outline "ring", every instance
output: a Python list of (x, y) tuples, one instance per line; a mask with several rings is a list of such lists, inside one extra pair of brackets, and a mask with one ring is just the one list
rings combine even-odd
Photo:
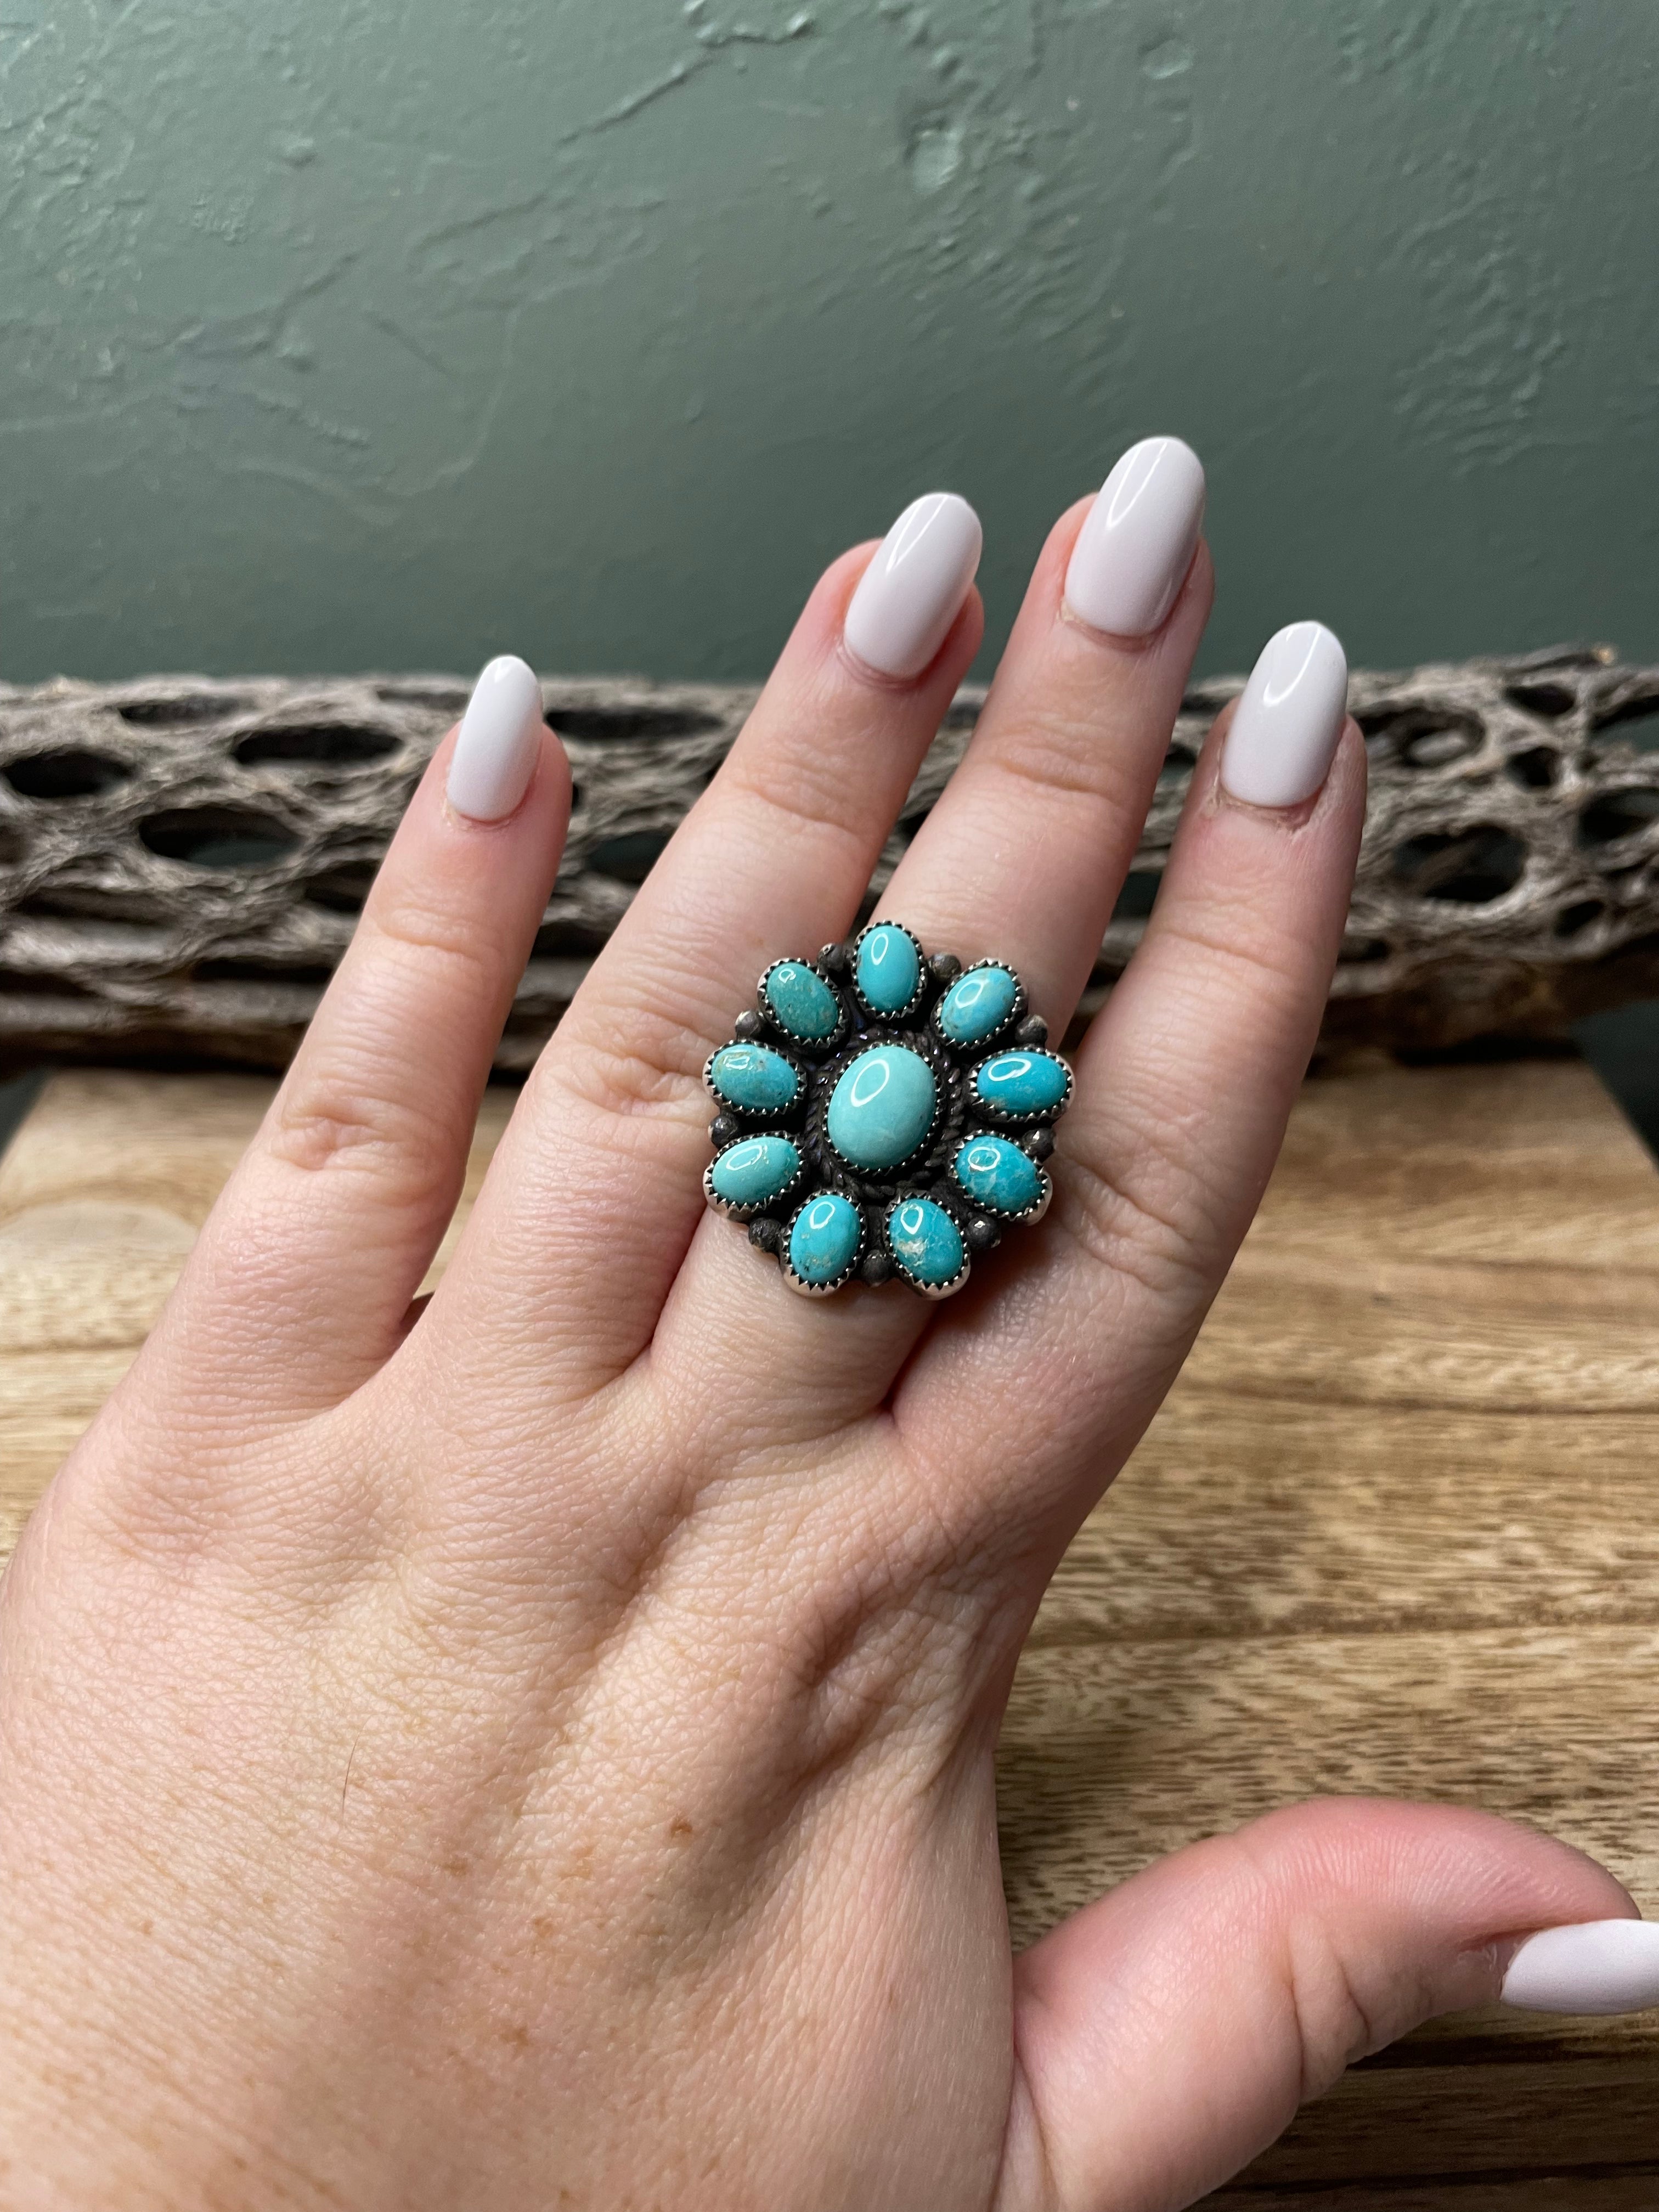
[(1022, 980), (1008, 963), (990, 958), (968, 966), (946, 951), (929, 956), (910, 929), (889, 921), (869, 925), (853, 942), (824, 946), (817, 960), (779, 958), (758, 979), (756, 1007), (737, 1018), (732, 1040), (709, 1056), (703, 1081), (718, 1109), (709, 1132), (716, 1152), (702, 1178), (709, 1206), (747, 1224), (750, 1244), (776, 1256), (785, 1283), (805, 1296), (827, 1296), (856, 1279), (873, 1286), (896, 1276), (926, 1297), (951, 1296), (966, 1283), (974, 1255), (994, 1247), (1007, 1224), (1039, 1220), (1052, 1198), (1053, 1125), (1071, 1101), (1073, 1071), (1047, 1044), (1047, 1023), (1030, 1012)]

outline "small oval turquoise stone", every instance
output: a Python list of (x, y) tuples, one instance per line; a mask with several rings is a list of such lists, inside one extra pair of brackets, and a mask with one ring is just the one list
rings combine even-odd
[(710, 1187), (726, 1203), (740, 1206), (760, 1206), (787, 1189), (800, 1170), (800, 1155), (795, 1145), (782, 1136), (769, 1133), (741, 1141), (722, 1152), (714, 1164), (709, 1175)]
[(982, 1062), (974, 1070), (972, 1084), (975, 1095), (988, 1105), (1012, 1117), (1033, 1116), (1055, 1110), (1066, 1097), (1068, 1082), (1066, 1065), (1054, 1054), (1036, 1050), (1008, 1052)]
[(794, 1103), (799, 1083), (795, 1069), (781, 1054), (763, 1045), (744, 1042), (727, 1045), (714, 1054), (710, 1066), (710, 1082), (721, 1099), (744, 1111), (777, 1112)]
[(993, 965), (973, 969), (958, 977), (940, 1001), (936, 1019), (941, 1032), (953, 1043), (974, 1045), (994, 1034), (1006, 1021), (1016, 1004), (1018, 987), (1013, 974), (1005, 967)]
[(952, 1165), (956, 1182), (968, 1197), (991, 1213), (1014, 1215), (1036, 1204), (1042, 1194), (1042, 1178), (1037, 1165), (1021, 1147), (1004, 1138), (982, 1134), (966, 1140), (957, 1151)]
[(858, 1249), (862, 1226), (860, 1212), (848, 1200), (836, 1194), (823, 1194), (804, 1206), (795, 1218), (789, 1234), (788, 1257), (793, 1271), (802, 1282), (816, 1285), (833, 1282), (847, 1271)]
[(870, 1171), (891, 1168), (911, 1155), (924, 1139), (935, 1115), (936, 1091), (933, 1070), (918, 1054), (902, 1046), (877, 1046), (861, 1054), (842, 1073), (831, 1094), (825, 1124), (830, 1144), (849, 1164)]
[(887, 1217), (887, 1239), (896, 1261), (921, 1284), (935, 1288), (950, 1281), (962, 1271), (966, 1255), (962, 1235), (950, 1214), (933, 1200), (917, 1198), (900, 1201), (890, 1209)]
[(775, 963), (764, 979), (763, 994), (769, 1012), (788, 1036), (805, 1041), (820, 1041), (833, 1036), (841, 1018), (840, 1005), (829, 986), (810, 966), (795, 961)]
[(920, 979), (920, 963), (916, 945), (905, 930), (891, 925), (880, 925), (870, 930), (860, 941), (857, 957), (856, 979), (860, 993), (871, 1008), (882, 1012), (897, 1012), (908, 1006), (915, 996)]

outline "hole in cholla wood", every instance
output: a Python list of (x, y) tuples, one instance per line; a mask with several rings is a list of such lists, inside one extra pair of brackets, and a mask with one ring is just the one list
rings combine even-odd
[(1640, 754), (1659, 750), (1659, 690), (1649, 695), (1639, 691), (1595, 718), (1594, 726), (1599, 737), (1610, 734)]
[(1161, 872), (1133, 869), (1126, 879), (1115, 905), (1112, 918), (1115, 922), (1125, 921), (1145, 922), (1152, 914), (1162, 882)]
[(246, 710), (246, 700), (228, 695), (209, 694), (169, 695), (164, 692), (154, 697), (118, 700), (114, 710), (121, 720), (133, 727), (161, 729), (185, 728), (222, 720)]
[(290, 851), (298, 841), (280, 822), (267, 815), (222, 806), (204, 806), (171, 810), (146, 817), (138, 825), (140, 836), (147, 848), (158, 856), (202, 868), (240, 868), (261, 866)]
[(669, 842), (672, 831), (635, 831), (608, 839), (590, 848), (587, 866), (598, 873), (633, 886), (642, 884)]
[(1659, 817), (1659, 790), (1640, 787), (1620, 788), (1589, 802), (1579, 817), (1578, 831), (1580, 844), (1591, 847), (1612, 844), (1648, 830)]
[(548, 713), (547, 721), (562, 738), (601, 742), (628, 742), (643, 739), (661, 740), (704, 735), (724, 726), (720, 718), (699, 712), (635, 706), (612, 710), (601, 708), (569, 708)]
[(360, 912), (379, 868), (377, 860), (343, 863), (304, 881), (301, 895), (306, 901), (327, 910), (348, 915)]
[(133, 772), (130, 764), (102, 754), (75, 748), (25, 755), (8, 763), (3, 771), (6, 781), (22, 796), (46, 800), (58, 800), (92, 796), (128, 779)]
[(1517, 838), (1494, 824), (1478, 824), (1454, 833), (1421, 835), (1406, 841), (1395, 851), (1395, 879), (1420, 897), (1467, 905), (1484, 905), (1505, 895), (1520, 882), (1526, 863), (1526, 848)]
[(245, 765), (301, 762), (349, 765), (378, 760), (400, 749), (398, 738), (385, 730), (365, 729), (342, 723), (313, 723), (285, 728), (259, 729), (237, 740), (233, 749), (234, 757)]

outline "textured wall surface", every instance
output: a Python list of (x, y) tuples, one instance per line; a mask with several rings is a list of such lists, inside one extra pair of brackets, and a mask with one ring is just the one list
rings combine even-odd
[(1372, 666), (1590, 635), (1659, 655), (1659, 9), (1650, 0), (0, 0), (0, 672), (15, 681), (156, 669), (465, 667), (507, 646), (546, 668), (739, 678), (763, 669), (817, 565), (929, 484), (959, 487), (985, 514), (992, 634), (1000, 635), (1047, 520), (1136, 434), (1177, 428), (1206, 454), (1223, 589), (1205, 663), (1237, 667), (1278, 621), (1316, 613)]

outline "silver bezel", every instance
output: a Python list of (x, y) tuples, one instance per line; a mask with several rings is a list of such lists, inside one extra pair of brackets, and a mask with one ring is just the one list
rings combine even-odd
[[(1061, 1054), (1048, 1047), (1007, 1045), (980, 1057), (967, 1071), (964, 1081), (964, 1095), (969, 1110), (999, 1133), (1008, 1130), (1027, 1132), (1042, 1124), (1054, 1122), (1070, 1108), (1076, 1079), (1070, 1064)], [(1017, 1051), (1055, 1061), (1064, 1071), (1066, 1086), (1059, 1100), (1023, 1114), (1009, 1113), (985, 1099), (977, 1090), (976, 1076), (989, 1059), (1005, 1056)]]
[[(924, 1030), (896, 1036), (881, 1028), (866, 1030), (817, 1072), (816, 1094), (808, 1109), (808, 1140), (856, 1187), (890, 1186), (906, 1180), (940, 1145), (951, 1120), (961, 1112), (962, 1073), (942, 1042)], [(898, 1048), (924, 1060), (934, 1081), (934, 1112), (922, 1139), (908, 1155), (881, 1170), (867, 1170), (846, 1158), (830, 1139), (828, 1129), (829, 1106), (837, 1087), (858, 1061), (874, 1050)]]
[[(810, 1076), (796, 1053), (765, 1038), (733, 1037), (714, 1048), (704, 1065), (702, 1079), (705, 1091), (720, 1110), (746, 1121), (759, 1123), (769, 1120), (787, 1121), (804, 1115), (810, 1091)], [(713, 1074), (714, 1063), (720, 1054), (737, 1046), (770, 1052), (790, 1065), (797, 1079), (795, 1099), (787, 1107), (745, 1107), (732, 1101), (717, 1088)]]
[[(856, 1278), (869, 1243), (868, 1222), (863, 1207), (843, 1193), (821, 1188), (814, 1192), (789, 1214), (782, 1232), (778, 1252), (779, 1270), (788, 1287), (800, 1296), (813, 1297), (832, 1295)], [(809, 1283), (797, 1274), (789, 1260), (789, 1249), (796, 1220), (805, 1206), (824, 1197), (839, 1198), (853, 1206), (860, 1219), (860, 1233), (850, 1260), (845, 1269), (835, 1278), (822, 1284)]]
[[(929, 1024), (946, 1049), (953, 1053), (985, 1054), (995, 1048), (997, 1039), (1006, 1035), (1024, 1018), (1030, 1007), (1022, 977), (1007, 960), (988, 957), (970, 963), (943, 987), (928, 1018)], [(951, 1039), (943, 1029), (939, 1016), (946, 997), (967, 977), (985, 969), (996, 969), (1013, 978), (1016, 996), (1009, 1013), (981, 1039), (965, 1043)]]
[[(955, 1294), (965, 1283), (972, 1267), (972, 1255), (969, 1249), (965, 1228), (953, 1208), (943, 1204), (929, 1192), (915, 1191), (895, 1197), (882, 1211), (883, 1240), (895, 1273), (921, 1297), (938, 1300)], [(931, 1204), (954, 1221), (963, 1246), (963, 1263), (959, 1272), (945, 1282), (936, 1285), (922, 1281), (906, 1266), (894, 1247), (890, 1226), (891, 1216), (900, 1206), (913, 1203)]]
[[(770, 963), (759, 977), (756, 988), (756, 1007), (769, 1030), (785, 1040), (787, 1048), (816, 1055), (834, 1054), (844, 1043), (853, 1024), (848, 988), (830, 974), (820, 961), (782, 956)], [(836, 1029), (823, 1039), (799, 1037), (787, 1029), (771, 1009), (766, 990), (768, 980), (776, 969), (783, 965), (807, 969), (828, 988), (839, 1012)]]
[(1015, 1150), (1024, 1152), (1006, 1129), (988, 1127), (965, 1129), (957, 1140), (945, 1167), (953, 1194), (960, 1204), (1000, 1226), (1015, 1223), (1032, 1224), (1042, 1219), (1053, 1199), (1053, 1179), (1044, 1164), (1026, 1152), (1040, 1179), (1039, 1196), (1027, 1208), (1006, 1212), (963, 1188), (956, 1170), (956, 1163), (963, 1148), (973, 1142), (990, 1137), (1002, 1142), (1015, 1142)]
[[(809, 1174), (809, 1164), (800, 1132), (773, 1127), (742, 1131), (707, 1164), (703, 1174), (703, 1188), (708, 1203), (714, 1211), (744, 1223), (792, 1203)], [(782, 1189), (751, 1204), (744, 1205), (722, 1198), (714, 1188), (713, 1177), (720, 1160), (738, 1146), (770, 1137), (789, 1144), (798, 1158), (795, 1174)]]
[[(932, 973), (927, 956), (919, 938), (905, 924), (884, 919), (870, 921), (853, 939), (849, 950), (848, 987), (866, 1014), (873, 1021), (887, 1026), (897, 1026), (906, 1022), (926, 1003), (930, 989), (939, 988), (938, 978)], [(857, 981), (860, 951), (865, 939), (877, 929), (896, 929), (908, 937), (915, 946), (918, 965), (917, 988), (905, 1006), (894, 1011), (874, 1006), (866, 999)]]

